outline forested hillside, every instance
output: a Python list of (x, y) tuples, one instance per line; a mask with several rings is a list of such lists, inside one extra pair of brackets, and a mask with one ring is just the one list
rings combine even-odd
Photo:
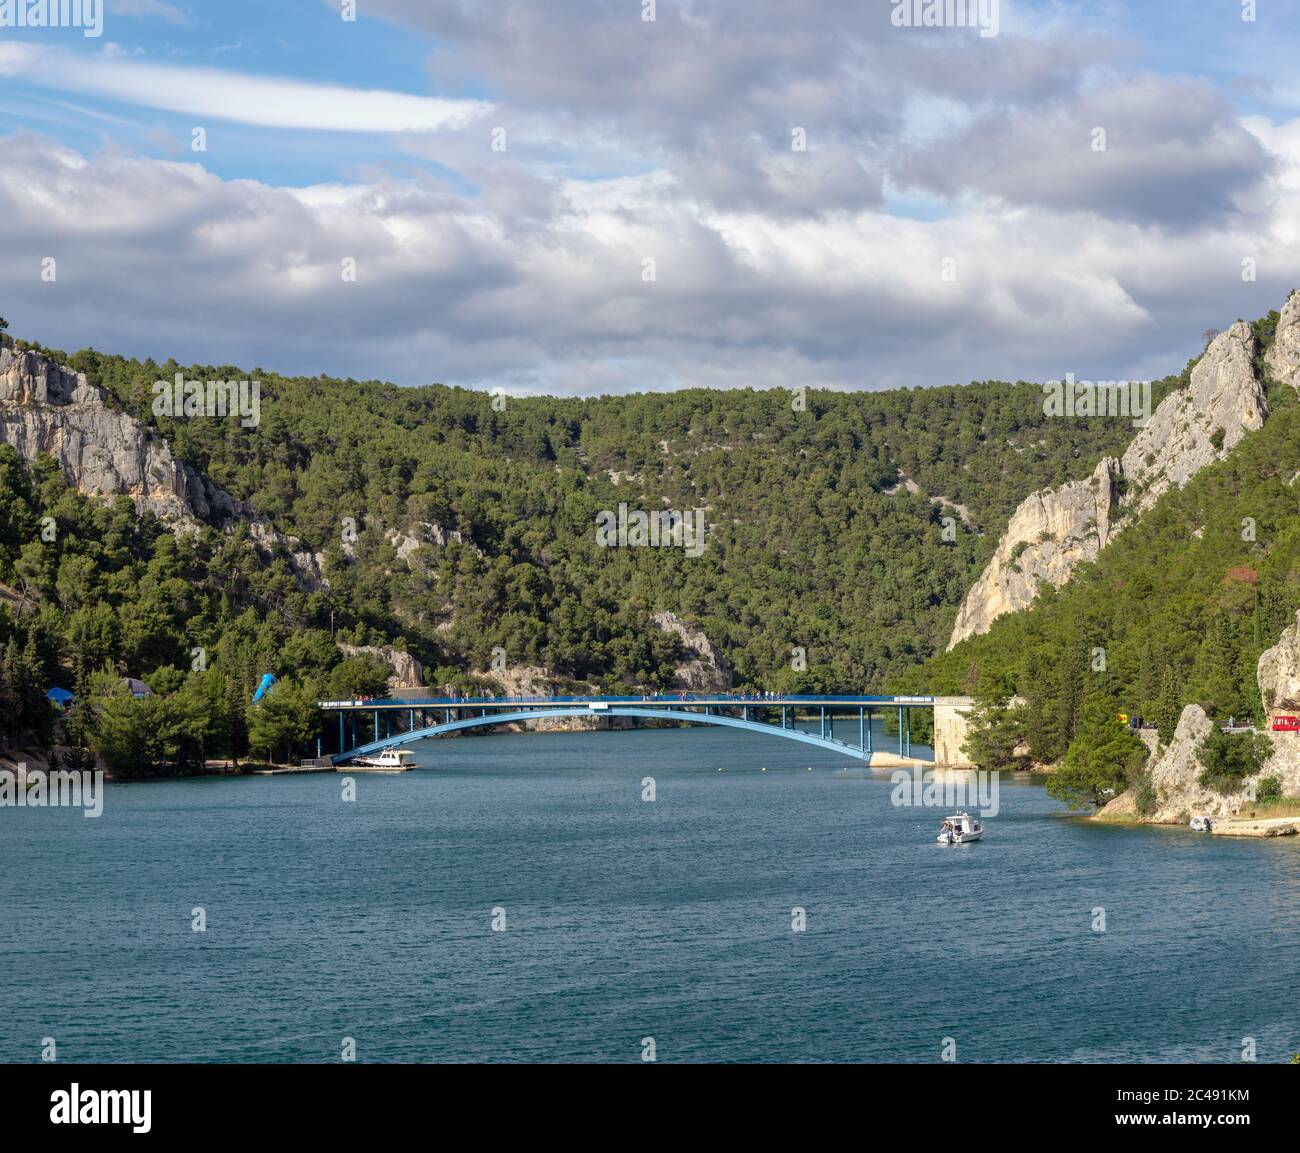
[[(887, 393), (809, 393), (806, 411), (794, 411), (789, 392), (688, 392), (587, 400), (511, 399), (497, 412), (484, 393), (438, 387), (415, 389), (328, 379), (285, 379), (264, 373), (260, 427), (210, 420), (173, 421), (151, 415), (152, 383), (180, 371), (199, 380), (249, 377), (235, 368), (141, 363), (83, 352), (67, 359), (167, 437), (177, 454), (324, 557), (337, 624), (359, 639), (403, 639), (429, 668), (485, 668), (493, 646), (504, 647), (512, 664), (542, 664), (561, 676), (620, 684), (650, 683), (663, 672), (650, 644), (649, 615), (663, 607), (702, 624), (745, 682), (766, 683), (787, 668), (792, 645), (808, 649), (810, 687), (872, 686), (941, 648), (952, 612), (1014, 505), (1034, 488), (1085, 475), (1101, 454), (1124, 445), (1133, 432), (1128, 421), (1047, 419), (1038, 387), (995, 383)], [(669, 549), (599, 550), (595, 545), (595, 514), (622, 501), (634, 508), (707, 508), (708, 548), (698, 560)], [(399, 560), (389, 532), (428, 539), (429, 524), (463, 539)], [(933, 496), (964, 507), (970, 521), (945, 543), (940, 518), (959, 514), (930, 501)], [(327, 624), (327, 608), (286, 604), (294, 626)], [(354, 517), (359, 535), (351, 558), (341, 530)], [(899, 488), (900, 469), (921, 491)]]
[[(329, 378), (284, 378), (259, 370), (132, 361), (87, 350), (71, 355), (44, 349), (109, 392), (112, 402), (158, 430), (178, 456), (319, 556), (324, 588), (302, 580), (286, 562), (257, 565), (243, 529), (172, 535), (124, 501), (109, 510), (61, 488), (57, 469), (38, 469), (27, 488), (11, 452), (0, 501), (0, 579), (22, 603), (0, 604), (8, 692), (32, 694), (30, 679), (86, 690), (95, 670), (140, 677), (169, 694), (200, 674), (225, 678), (207, 697), (245, 701), (261, 672), (273, 671), (287, 682), (280, 697), (373, 685), (378, 672), (359, 659), (343, 663), (334, 641), (406, 647), (425, 665), (427, 684), (462, 684), (500, 648), (512, 666), (545, 666), (553, 678), (618, 688), (669, 684), (680, 642), (651, 622), (664, 609), (702, 627), (730, 662), (739, 685), (781, 689), (878, 689), (943, 649), (958, 602), (986, 560), (1010, 512), (1031, 490), (1087, 475), (1101, 455), (1122, 449), (1134, 432), (1128, 419), (1049, 419), (1038, 385), (996, 383), (875, 393), (808, 392), (804, 407), (789, 392), (699, 391), (579, 400), (492, 398), (480, 392), (436, 386), (415, 389)], [(674, 548), (599, 549), (595, 542), (596, 515), (624, 501), (634, 509), (706, 509), (707, 548), (699, 558)], [(191, 380), (261, 380), (261, 423), (154, 416), (153, 385), (179, 372)], [(244, 719), (215, 719), (212, 750), (224, 748)], [(1186, 380), (1186, 371), (1156, 387), (1155, 399)], [(9, 729), (36, 728), (23, 707)], [(211, 661), (206, 672), (191, 670), (197, 648)], [(42, 516), (58, 523), (51, 540), (41, 538)], [(806, 650), (807, 669), (794, 668), (795, 648)]]

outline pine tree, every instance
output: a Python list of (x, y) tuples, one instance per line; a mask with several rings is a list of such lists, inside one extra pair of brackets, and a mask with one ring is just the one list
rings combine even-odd
[(1168, 745), (1173, 738), (1183, 708), (1181, 678), (1177, 670), (1167, 666), (1162, 675), (1161, 688), (1154, 712), (1154, 719), (1159, 731), (1159, 738), (1161, 745)]

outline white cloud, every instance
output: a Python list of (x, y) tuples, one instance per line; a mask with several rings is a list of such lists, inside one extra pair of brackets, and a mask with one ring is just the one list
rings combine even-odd
[[(987, 205), (936, 221), (902, 220), (875, 209), (776, 219), (756, 210), (719, 212), (667, 171), (604, 181), (546, 183), (546, 211), (522, 216), (486, 182), (482, 196), (463, 197), (432, 179), (290, 189), (219, 178), (200, 167), (104, 152), (89, 157), (32, 137), (7, 137), (0, 174), (0, 298), (16, 333), (52, 344), (281, 370), (574, 393), (700, 385), (883, 387), (997, 378), (1050, 379), (1070, 370), (1097, 380), (1176, 371), (1196, 349), (1202, 331), (1276, 308), (1300, 277), (1296, 211), (1300, 124), (1251, 126), (1276, 160), (1272, 199), (1253, 217), (1211, 218), (1174, 236), (1161, 226), (1060, 209)], [(40, 282), (40, 260), (52, 254), (60, 261), (57, 284)], [(1259, 283), (1241, 282), (1240, 260), (1258, 254)], [(357, 259), (357, 283), (342, 282), (340, 261)], [(939, 275), (945, 257), (958, 261), (955, 284)], [(642, 259), (657, 261), (656, 282), (642, 280)], [(496, 179), (515, 187), (508, 167)]]
[(212, 69), (158, 64), (114, 54), (90, 57), (50, 49), (38, 50), (0, 44), (0, 74), (23, 79), (30, 84), (219, 121), (230, 121), (264, 128), (307, 129), (369, 133), (430, 132), (460, 126), (485, 114), (490, 106), (481, 102), (443, 99), (388, 91), (352, 88)]

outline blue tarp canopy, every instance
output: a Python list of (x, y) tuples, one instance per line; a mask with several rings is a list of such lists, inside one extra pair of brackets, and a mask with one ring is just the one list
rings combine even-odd
[(58, 687), (52, 687), (47, 690), (47, 698), (54, 703), (61, 706), (65, 705), (74, 699), (74, 695), (71, 691)]

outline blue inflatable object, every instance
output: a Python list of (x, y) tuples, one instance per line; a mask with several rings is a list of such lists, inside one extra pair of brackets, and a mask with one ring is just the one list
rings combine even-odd
[(47, 698), (53, 703), (60, 707), (64, 707), (70, 703), (74, 698), (74, 693), (60, 687), (51, 687), (47, 692)]
[(268, 673), (264, 675), (258, 688), (252, 699), (254, 704), (260, 702), (273, 685), (277, 682), (277, 678), (273, 675)]

